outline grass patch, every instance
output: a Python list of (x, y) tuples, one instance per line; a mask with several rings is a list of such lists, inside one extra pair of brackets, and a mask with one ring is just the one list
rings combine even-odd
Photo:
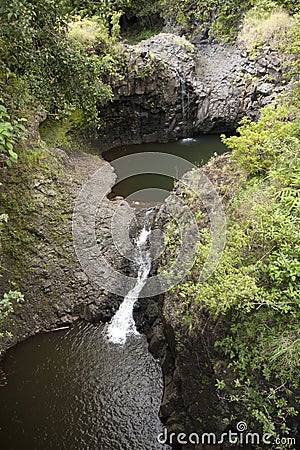
[(260, 47), (266, 44), (275, 49), (280, 49), (285, 38), (296, 25), (295, 19), (282, 9), (277, 9), (269, 12), (258, 8), (254, 8), (248, 12), (244, 18), (242, 28), (239, 34), (238, 39), (239, 43), (251, 53), (255, 52)]
[(123, 37), (126, 42), (130, 45), (134, 45), (144, 40), (146, 40), (159, 33), (162, 30), (156, 29), (150, 29), (146, 30), (141, 30), (143, 31), (137, 30), (132, 32), (132, 31), (123, 34)]
[(71, 136), (73, 132), (80, 128), (80, 124), (82, 123), (83, 119), (83, 112), (79, 109), (77, 109), (70, 114), (70, 115), (59, 120), (55, 118), (49, 118), (44, 121), (39, 128), (39, 132), (42, 140), (51, 148), (61, 147), (65, 149), (70, 150), (72, 146), (72, 140)]

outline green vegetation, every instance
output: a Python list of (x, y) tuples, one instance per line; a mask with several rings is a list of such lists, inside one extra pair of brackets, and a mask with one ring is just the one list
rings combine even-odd
[[(189, 28), (191, 32), (198, 29), (200, 23), (203, 27), (207, 27), (209, 34), (219, 39), (224, 40), (235, 38), (237, 35), (239, 24), (246, 13), (250, 10), (256, 14), (264, 15), (269, 13), (277, 8), (284, 7), (288, 12), (293, 13), (299, 11), (299, 3), (296, 1), (274, 0), (244, 0), (240, 1), (232, 0), (221, 1), (209, 0), (196, 1), (190, 0), (160, 0), (162, 12), (165, 16), (176, 21), (180, 25)], [(254, 33), (252, 28), (251, 33)]]
[[(21, 255), (38, 239), (28, 228), (28, 217), (34, 218), (40, 213), (33, 200), (28, 196), (37, 167), (47, 172), (43, 151), (36, 140), (30, 149), (22, 140), (22, 135), (30, 135), (30, 123), (38, 107), (46, 112), (48, 118), (41, 128), (41, 135), (52, 146), (70, 146), (70, 135), (79, 130), (87, 133), (95, 132), (99, 126), (99, 111), (112, 96), (109, 78), (119, 73), (122, 62), (118, 53), (118, 42), (124, 38), (136, 40), (150, 36), (164, 22), (179, 25), (189, 34), (202, 30), (219, 39), (231, 40), (236, 37), (240, 20), (245, 17), (238, 40), (255, 58), (264, 44), (270, 44), (286, 62), (290, 76), (296, 78), (299, 73), (299, 3), (295, 0), (200, 0), (161, 0), (151, 3), (144, 0), (83, 1), (75, 0), (3, 0), (0, 4), (0, 160), (7, 185), (14, 188), (10, 191), (1, 187), (0, 234), (2, 249), (16, 268)], [(248, 174), (248, 180), (238, 191), (227, 207), (227, 244), (218, 268), (206, 282), (198, 284), (197, 279), (210, 248), (210, 230), (202, 230), (199, 254), (190, 279), (180, 285), (174, 292), (180, 300), (178, 320), (196, 333), (203, 313), (223, 322), (224, 336), (215, 344), (219, 359), (226, 362), (226, 373), (216, 371), (217, 387), (222, 398), (243, 407), (248, 424), (257, 424), (274, 435), (289, 433), (289, 421), (296, 413), (297, 405), (294, 393), (299, 387), (299, 373), (300, 241), (299, 225), (300, 207), (300, 167), (299, 150), (300, 144), (299, 95), (295, 89), (293, 94), (277, 103), (262, 110), (258, 122), (242, 119), (237, 135), (223, 140), (232, 151), (232, 160)], [(0, 303), (0, 322), (12, 311), (14, 303), (24, 300), (17, 287), (2, 296)], [(53, 230), (61, 219), (57, 205), (56, 217), (49, 220), (50, 238), (55, 238)], [(155, 64), (151, 61), (138, 76), (145, 80)]]
[[(300, 344), (300, 179), (300, 153), (299, 89), (296, 84), (293, 89), (272, 105), (262, 109), (259, 119), (256, 123), (245, 117), (241, 122), (236, 135), (229, 138), (223, 137), (224, 142), (232, 152), (231, 160), (248, 174), (247, 181), (239, 189), (227, 206), (227, 242), (219, 265), (210, 278), (201, 284), (199, 276), (210, 250), (211, 240), (210, 229), (203, 227), (203, 217), (199, 219), (201, 234), (197, 259), (189, 278), (173, 290), (175, 301), (177, 329), (181, 330), (178, 337), (178, 346), (181, 346), (187, 331), (196, 337), (202, 332), (204, 318), (215, 321), (221, 331), (215, 345), (215, 359), (214, 363), (216, 386), (220, 399), (230, 405), (233, 416), (224, 418), (225, 423), (232, 423), (235, 410), (247, 423), (249, 429), (259, 429), (277, 436), (290, 436), (293, 417), (299, 412), (300, 364), (299, 358)], [(256, 2), (256, 7), (246, 13), (238, 39), (254, 58), (258, 57), (262, 48), (268, 44), (275, 50), (285, 64), (290, 77), (296, 82), (299, 72), (299, 15), (290, 16), (278, 3)], [(218, 28), (222, 22), (222, 8), (229, 5), (224, 3), (210, 28), (210, 33), (218, 36)], [(179, 238), (171, 229), (168, 245), (171, 260)], [(182, 26), (195, 19), (194, 8), (189, 16), (179, 11), (178, 21), (182, 19)], [(234, 35), (236, 28), (228, 15), (228, 28), (221, 26), (227, 36)], [(195, 199), (186, 192), (191, 209), (195, 210)], [(252, 4), (244, 2), (240, 11), (243, 15)], [(297, 9), (297, 4), (284, 4), (292, 12)]]
[[(276, 27), (275, 34), (280, 32), (297, 35), (296, 19), (290, 19), (288, 12), (293, 13), (297, 10), (297, 2), (280, 0), (274, 1), (252, 0), (217, 2), (210, 0), (195, 1), (189, 0), (162, 0), (152, 3), (142, 0), (86, 1), (68, 0), (15, 0), (11, 1), (3, 0), (0, 5), (0, 92), (4, 106), (13, 119), (27, 117), (36, 107), (41, 105), (50, 117), (60, 121), (75, 112), (81, 110), (81, 121), (75, 127), (95, 132), (99, 125), (98, 110), (111, 99), (110, 76), (118, 71), (121, 63), (118, 55), (117, 42), (122, 39), (122, 27), (127, 38), (132, 41), (150, 36), (166, 21), (185, 27), (189, 33), (201, 27), (207, 27), (211, 35), (227, 39), (236, 35), (237, 27), (243, 15), (247, 13), (241, 40), (249, 47), (257, 46), (264, 38), (273, 39), (273, 28)], [(256, 20), (255, 26), (259, 30), (258, 17), (261, 21), (267, 17), (269, 21), (267, 28), (263, 22), (260, 31), (252, 38), (253, 20)], [(280, 10), (270, 18), (271, 11), (278, 7), (284, 7), (287, 11)], [(296, 54), (298, 49), (291, 45), (290, 51)]]
[(224, 141), (233, 152), (232, 156), (233, 160), (237, 161), (250, 175), (255, 175), (266, 174), (274, 164), (278, 163), (281, 159), (288, 154), (292, 155), (297, 152), (298, 139), (300, 130), (300, 119), (290, 120), (293, 116), (297, 117), (297, 109), (286, 106), (278, 105), (278, 107), (271, 106), (267, 107), (261, 111), (261, 116), (259, 122), (252, 122), (246, 117), (241, 120), (241, 125), (237, 130), (239, 136), (234, 136), (228, 139), (223, 138)]
[[(4, 320), (8, 315), (14, 311), (14, 304), (20, 302), (24, 301), (24, 296), (17, 290), (11, 290), (7, 293), (4, 293), (3, 297), (0, 300), (0, 321)], [(9, 218), (8, 214), (0, 214), (0, 252), (1, 250), (1, 238), (3, 231), (3, 229), (8, 222)], [(4, 332), (0, 332), (0, 338), (4, 337)], [(6, 331), (5, 334), (10, 335), (9, 331)], [(0, 268), (2, 272), (2, 267), (0, 264)]]
[[(44, 121), (39, 128), (39, 133), (41, 138), (50, 148), (61, 147), (70, 150), (72, 146), (74, 139), (72, 139), (73, 133), (76, 135), (76, 131), (81, 125), (83, 121), (83, 113), (81, 109), (76, 109), (68, 114), (67, 116), (62, 118), (59, 121), (55, 118), (49, 118)], [(78, 142), (77, 145), (78, 148)]]
[(18, 155), (14, 149), (15, 145), (23, 138), (22, 134), (25, 130), (25, 128), (20, 122), (26, 121), (26, 119), (11, 120), (11, 118), (7, 111), (6, 107), (1, 104), (2, 99), (0, 99), (0, 162), (5, 162), (9, 167), (13, 163), (17, 161)]
[[(8, 315), (14, 311), (14, 304), (20, 302), (24, 301), (24, 296), (18, 291), (10, 290), (7, 294), (6, 292), (1, 300), (0, 298), (0, 321), (4, 320)], [(11, 336), (11, 332), (7, 331), (5, 333), (7, 336)], [(5, 334), (1, 332), (0, 333), (0, 337), (1, 339), (4, 335)]]
[(282, 8), (268, 10), (257, 7), (251, 9), (245, 16), (243, 20), (242, 27), (238, 35), (239, 44), (247, 50), (250, 57), (256, 59), (259, 55), (262, 48), (269, 46), (277, 52), (287, 73), (292, 76), (296, 75), (296, 69), (299, 63), (300, 21), (300, 14), (289, 15), (287, 11)]
[(83, 115), (83, 123), (85, 127), (97, 124), (98, 107), (110, 98), (111, 92), (109, 85), (103, 79), (109, 74), (114, 63), (117, 64), (117, 56), (113, 47), (114, 35), (109, 33), (104, 24), (100, 23), (100, 19), (89, 19), (72, 18), (68, 16), (64, 3), (51, 0), (26, 1), (22, 0), (15, 0), (11, 2), (3, 1), (0, 6), (0, 55), (1, 59), (0, 72), (0, 87), (6, 108), (15, 116), (24, 115), (27, 109), (42, 105), (48, 115), (58, 119), (66, 116), (76, 109), (81, 108)]
[[(115, 70), (119, 63), (118, 53), (115, 45), (119, 32), (119, 11), (112, 12), (109, 21), (103, 19), (104, 13), (95, 17), (86, 17), (79, 15), (75, 5), (65, 0), (3, 0), (0, 4), (0, 157), (2, 185), (0, 198), (1, 202), (1, 250), (0, 257), (10, 261), (10, 269), (1, 266), (1, 272), (5, 273), (3, 286), (7, 287), (12, 280), (19, 280), (23, 255), (34, 246), (35, 236), (31, 233), (29, 225), (36, 217), (36, 208), (29, 194), (35, 175), (41, 170), (48, 171), (43, 166), (43, 152), (32, 129), (36, 127), (35, 111), (40, 110), (45, 111), (48, 118), (44, 127), (50, 130), (49, 139), (53, 146), (69, 145), (69, 132), (87, 131), (95, 132), (99, 124), (98, 109), (111, 98), (111, 89), (106, 80)], [(18, 286), (12, 288), (0, 301), (0, 322), (13, 310), (13, 304), (22, 299)], [(112, 2), (106, 2), (106, 12), (111, 6)]]
[(249, 179), (230, 202), (227, 212), (227, 244), (217, 269), (206, 282), (200, 283), (196, 281), (210, 249), (210, 230), (202, 230), (198, 257), (189, 280), (175, 290), (176, 296), (183, 298), (179, 315), (189, 328), (196, 330), (202, 313), (206, 311), (212, 317), (222, 319), (227, 328), (225, 337), (215, 344), (221, 359), (228, 359), (226, 375), (216, 372), (217, 384), (221, 397), (239, 405), (239, 410), (243, 407), (248, 423), (259, 423), (262, 428), (273, 435), (289, 433), (289, 419), (296, 414), (297, 404), (293, 394), (300, 386), (299, 370), (300, 330), (300, 163), (300, 123), (296, 107), (290, 104), (264, 108), (257, 123), (244, 119), (238, 131), (238, 136), (222, 139), (232, 151), (232, 159), (249, 174)]

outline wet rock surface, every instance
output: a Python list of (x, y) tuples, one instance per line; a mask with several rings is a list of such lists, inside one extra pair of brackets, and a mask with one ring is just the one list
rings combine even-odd
[[(180, 320), (178, 313), (182, 307), (182, 299), (168, 292), (158, 297), (149, 299), (140, 299), (135, 310), (135, 317), (139, 330), (146, 334), (149, 342), (149, 350), (159, 359), (164, 375), (165, 388), (160, 411), (160, 416), (168, 431), (168, 435), (183, 433), (187, 435), (194, 433), (201, 437), (202, 433), (214, 433), (218, 436), (227, 431), (222, 419), (231, 414), (229, 405), (219, 397), (216, 387), (216, 365), (219, 373), (222, 368), (222, 363), (217, 352), (214, 347), (215, 342), (221, 339), (227, 324), (208, 317), (204, 313), (199, 316), (197, 324), (193, 324), (194, 331), (190, 331), (188, 326)], [(214, 158), (202, 169), (214, 185), (225, 205), (232, 197), (237, 188), (244, 182), (246, 175), (231, 162), (227, 153), (219, 157)], [(217, 446), (187, 444), (183, 446), (174, 444), (172, 448), (198, 449), (221, 448)], [(175, 188), (177, 196), (184, 195), (180, 181)], [(161, 226), (165, 227), (168, 219), (162, 214)], [(193, 177), (193, 172), (189, 172), (185, 177)], [(203, 219), (206, 223), (208, 216), (204, 215)], [(195, 205), (188, 205), (193, 209)]]
[(101, 135), (102, 146), (107, 149), (125, 144), (160, 142), (165, 142), (202, 133), (215, 133), (235, 130), (240, 119), (245, 115), (257, 119), (259, 108), (271, 102), (287, 82), (283, 75), (281, 64), (277, 54), (268, 47), (261, 49), (261, 53), (255, 61), (250, 58), (245, 50), (240, 49), (237, 45), (229, 45), (199, 41), (189, 42), (186, 38), (170, 33), (161, 33), (134, 46), (124, 45), (122, 51), (126, 67), (122, 76), (112, 80), (114, 96), (113, 102), (100, 112), (106, 124)]
[[(97, 169), (102, 168), (103, 184), (114, 185), (115, 175), (110, 165), (98, 157), (78, 151), (68, 154), (59, 149), (52, 149), (45, 160), (50, 169), (48, 174), (36, 172), (30, 187), (30, 196), (37, 214), (28, 213), (27, 234), (33, 239), (34, 245), (27, 248), (24, 255), (23, 251), (18, 264), (18, 287), (25, 297), (25, 301), (15, 306), (15, 310), (6, 320), (1, 322), (1, 330), (10, 330), (13, 336), (0, 339), (1, 351), (26, 338), (42, 331), (49, 331), (58, 327), (69, 325), (79, 318), (94, 322), (99, 321), (106, 322), (112, 317), (122, 301), (121, 297), (111, 294), (89, 278), (80, 264), (74, 248), (72, 232), (72, 220), (74, 204), (82, 186)], [(105, 199), (102, 203), (102, 216), (96, 216), (97, 241), (104, 254), (109, 253), (115, 270), (128, 270), (128, 264), (118, 252), (112, 253), (111, 219), (119, 204)], [(3, 293), (11, 289), (9, 283), (16, 275), (16, 271), (8, 259), (4, 259), (1, 266), (6, 268), (0, 286)]]

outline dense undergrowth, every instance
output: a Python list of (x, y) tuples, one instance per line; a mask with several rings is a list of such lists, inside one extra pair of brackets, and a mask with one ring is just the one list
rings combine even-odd
[[(111, 89), (107, 80), (115, 71), (120, 62), (116, 42), (119, 37), (119, 23), (120, 13), (114, 8), (110, 9), (112, 2), (107, 2), (102, 14), (86, 16), (85, 12), (80, 15), (75, 3), (67, 1), (43, 0), (3, 0), (0, 4), (0, 171), (2, 182), (0, 186), (0, 235), (2, 248), (0, 256), (4, 256), (11, 263), (10, 273), (17, 269), (16, 263), (22, 259), (22, 253), (28, 245), (34, 246), (34, 242), (25, 242), (29, 235), (26, 231), (26, 215), (32, 213), (27, 196), (36, 173), (43, 169), (43, 149), (34, 131), (37, 125), (37, 116), (48, 117), (48, 127), (56, 133), (52, 140), (54, 146), (69, 144), (68, 133), (77, 131), (91, 133), (96, 131), (99, 125), (98, 109), (111, 98)], [(13, 279), (9, 281), (12, 289), (4, 295), (0, 302), (0, 320), (4, 319), (13, 309), (13, 303), (24, 299)], [(0, 262), (1, 272), (7, 284), (8, 272)]]
[(235, 405), (249, 425), (258, 426), (275, 437), (295, 433), (295, 429), (291, 429), (292, 419), (299, 412), (300, 364), (299, 356), (300, 348), (300, 175), (300, 129), (298, 92), (294, 92), (290, 97), (263, 109), (258, 122), (252, 122), (245, 117), (237, 131), (237, 136), (222, 139), (232, 152), (231, 159), (248, 174), (248, 179), (234, 196), (227, 207), (227, 240), (224, 252), (217, 268), (208, 280), (202, 283), (197, 281), (210, 249), (211, 241), (209, 229), (202, 229), (198, 256), (189, 279), (174, 290), (175, 297), (182, 299), (177, 318), (182, 321), (183, 327), (198, 333), (203, 313), (226, 324), (226, 334), (215, 344), (218, 357), (226, 361), (227, 371), (215, 372), (220, 398)]
[(236, 38), (241, 21), (249, 10), (255, 9), (259, 14), (263, 13), (265, 14), (277, 8), (283, 7), (291, 13), (295, 13), (299, 10), (299, 6), (298, 2), (294, 1), (277, 0), (273, 1), (263, 0), (243, 0), (238, 2), (235, 0), (218, 1), (212, 0), (197, 1), (185, 0), (161, 0), (162, 7), (167, 17), (173, 17), (179, 25), (190, 28), (191, 32), (199, 30), (199, 24), (201, 24), (202, 30), (206, 29), (207, 35), (215, 37), (222, 40), (231, 40)]
[[(296, 414), (299, 386), (300, 319), (299, 264), (300, 241), (299, 226), (300, 216), (299, 117), (299, 94), (296, 89), (275, 105), (264, 109), (257, 124), (244, 118), (236, 136), (223, 139), (232, 151), (232, 159), (248, 173), (248, 180), (228, 205), (227, 244), (218, 268), (205, 283), (189, 281), (179, 286), (176, 291), (183, 303), (180, 320), (197, 331), (198, 318), (204, 310), (214, 317), (220, 317), (228, 324), (227, 335), (216, 344), (220, 357), (227, 360), (229, 369), (226, 376), (216, 373), (218, 391), (228, 401), (242, 405), (248, 418), (273, 434), (289, 434), (290, 419)], [(88, 0), (2, 0), (0, 8), (0, 164), (10, 166), (21, 159), (20, 170), (25, 167), (28, 174), (40, 162), (33, 146), (26, 157), (26, 145), (21, 140), (26, 118), (30, 122), (36, 108), (42, 108), (50, 119), (54, 145), (59, 145), (72, 130), (95, 132), (100, 125), (98, 111), (111, 99), (110, 76), (117, 74), (122, 63), (118, 51), (118, 42), (127, 37), (131, 25), (138, 24), (133, 34), (147, 35), (163, 23), (180, 26), (190, 34), (200, 30), (211, 36), (226, 40), (236, 38), (240, 26), (239, 41), (255, 57), (259, 48), (267, 43), (275, 47), (286, 61), (290, 74), (296, 81), (299, 73), (299, 2), (291, 0), (228, 0), (224, 1), (162, 0), (150, 3), (143, 0), (119, 0), (96, 2)], [(9, 230), (10, 236), (22, 228), (15, 222), (22, 219), (22, 210), (13, 210), (20, 207), (15, 194), (9, 207), (9, 194), (4, 190), (5, 199), (0, 209), (0, 237)], [(190, 280), (196, 279), (209, 250), (209, 233), (203, 232), (198, 258)], [(23, 299), (17, 290), (0, 301), (0, 320), (12, 310), (12, 301)], [(25, 183), (28, 175), (19, 173), (19, 183)], [(11, 176), (18, 176), (18, 170), (8, 166)], [(243, 28), (240, 21), (246, 13)]]

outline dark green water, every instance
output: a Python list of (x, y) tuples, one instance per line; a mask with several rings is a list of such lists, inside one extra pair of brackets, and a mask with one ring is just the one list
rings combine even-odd
[[(111, 162), (124, 156), (139, 153), (153, 152), (153, 165), (155, 173), (143, 174), (137, 174), (120, 182), (115, 185), (109, 197), (122, 196), (133, 202), (149, 203), (154, 202), (161, 202), (167, 197), (170, 190), (172, 190), (174, 183), (180, 172), (180, 168), (170, 160), (170, 164), (172, 167), (173, 177), (167, 177), (163, 175), (159, 175), (161, 168), (161, 158), (159, 153), (166, 153), (170, 155), (178, 156), (194, 164), (198, 167), (204, 164), (215, 154), (222, 154), (228, 150), (217, 135), (205, 135), (192, 139), (184, 139), (173, 143), (161, 144), (153, 144), (131, 145), (115, 148), (104, 153), (103, 156), (107, 161)], [(121, 168), (117, 173), (120, 179), (126, 171)], [(137, 165), (136, 172), (140, 169)]]
[(156, 443), (156, 437), (162, 428), (158, 414), (163, 389), (161, 370), (158, 364), (148, 352), (146, 340), (144, 336), (130, 337), (124, 346), (111, 344), (103, 334), (103, 328), (90, 325), (82, 325), (71, 330), (38, 335), (20, 344), (8, 352), (3, 364), (9, 384), (0, 388), (0, 450), (81, 450), (85, 449), (102, 450), (161, 450), (169, 448)]

